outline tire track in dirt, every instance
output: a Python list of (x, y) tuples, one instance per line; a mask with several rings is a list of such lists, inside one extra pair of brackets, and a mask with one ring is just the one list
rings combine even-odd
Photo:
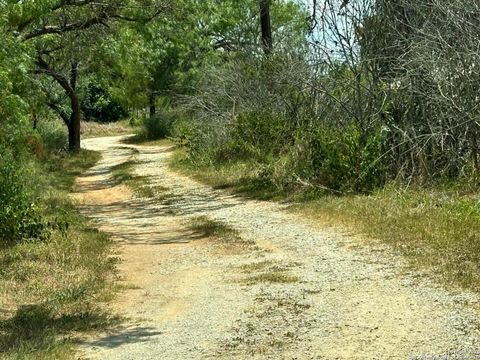
[[(435, 355), (450, 359), (479, 359), (478, 295), (445, 291), (418, 274), (406, 273), (404, 266), (385, 249), (368, 247), (359, 250), (353, 237), (328, 229), (320, 229), (297, 216), (286, 212), (280, 204), (247, 200), (197, 183), (167, 169), (172, 148), (162, 147), (123, 145), (120, 137), (86, 139), (83, 146), (103, 153), (103, 160), (77, 181), (76, 197), (83, 212), (98, 222), (100, 228), (110, 233), (118, 245), (122, 261), (119, 271), (123, 283), (131, 285), (112, 305), (117, 312), (129, 319), (124, 326), (85, 341), (82, 346), (82, 358), (108, 359), (314, 359), (420, 359)], [(253, 244), (240, 251), (228, 251), (214, 241), (200, 237), (188, 227), (188, 220), (202, 215), (226, 223), (239, 231), (246, 244)], [(149, 178), (149, 186), (159, 194), (155, 199), (137, 198), (127, 187), (111, 185), (110, 174), (112, 167), (133, 158), (136, 162), (135, 173)]]

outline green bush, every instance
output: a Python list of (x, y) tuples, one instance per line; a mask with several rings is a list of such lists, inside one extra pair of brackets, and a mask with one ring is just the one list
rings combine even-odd
[(12, 156), (2, 152), (0, 160), (0, 231), (0, 245), (10, 245), (24, 240), (35, 239), (43, 239), (47, 235), (46, 228), (39, 211), (34, 201), (34, 193), (29, 186), (28, 175), (26, 171), (16, 164)]
[(174, 126), (178, 116), (175, 112), (166, 109), (162, 109), (154, 116), (145, 118), (142, 124), (141, 136), (147, 140), (152, 140), (163, 139), (169, 137), (173, 135)]
[(259, 160), (265, 159), (272, 155), (280, 154), (292, 141), (291, 132), (289, 132), (288, 123), (281, 113), (269, 112), (245, 112), (240, 114), (237, 120), (234, 124), (234, 128), (232, 136), (233, 142), (243, 145), (244, 151), (253, 154), (257, 154)]
[(185, 146), (190, 147), (195, 140), (196, 135), (197, 137), (197, 132), (194, 125), (190, 119), (185, 116), (180, 116), (175, 122), (173, 126), (171, 137), (175, 139), (175, 141)]
[(65, 125), (58, 121), (49, 120), (45, 119), (45, 120), (40, 122), (37, 130), (43, 142), (45, 149), (50, 152), (57, 152), (66, 149), (68, 142), (68, 133)]
[(96, 83), (92, 82), (88, 83), (83, 92), (82, 101), (82, 112), (87, 120), (93, 120), (99, 122), (112, 122), (117, 121), (128, 116), (128, 112), (110, 93), (107, 89)]
[(321, 127), (316, 130), (308, 145), (309, 160), (305, 162), (311, 166), (311, 177), (317, 182), (331, 189), (346, 192), (361, 192), (370, 191), (379, 186), (383, 185), (385, 172), (382, 166), (382, 153), (385, 136), (383, 130), (365, 134), (357, 126), (351, 125), (342, 130)]

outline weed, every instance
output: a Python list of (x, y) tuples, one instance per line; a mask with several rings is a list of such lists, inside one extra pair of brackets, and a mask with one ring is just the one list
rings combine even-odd
[(244, 281), (249, 285), (261, 283), (294, 283), (299, 281), (299, 276), (289, 274), (283, 271), (272, 270), (272, 271), (265, 272), (260, 274), (249, 277)]

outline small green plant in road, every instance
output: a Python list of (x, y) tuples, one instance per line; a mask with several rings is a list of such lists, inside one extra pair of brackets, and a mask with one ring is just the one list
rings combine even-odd
[(248, 284), (251, 285), (259, 283), (295, 283), (299, 281), (299, 277), (282, 271), (268, 271), (263, 273), (249, 277), (244, 281)]
[(251, 275), (242, 281), (250, 285), (261, 283), (294, 283), (299, 281), (299, 277), (288, 272), (291, 267), (299, 264), (284, 264), (270, 260), (266, 260), (243, 265), (240, 268), (243, 272)]
[(262, 270), (275, 264), (274, 263), (273, 261), (265, 260), (266, 261), (257, 262), (243, 265), (240, 267), (243, 272), (250, 273)]
[(222, 237), (227, 238), (240, 236), (238, 232), (222, 222), (214, 220), (206, 216), (200, 216), (192, 219), (190, 223), (189, 228), (193, 231), (199, 234), (199, 236), (206, 237), (211, 237), (213, 236), (218, 237)]
[(254, 245), (254, 241), (244, 239), (241, 237), (239, 232), (223, 222), (212, 219), (207, 216), (199, 216), (191, 219), (188, 226), (190, 230), (194, 232), (194, 234), (202, 238), (210, 238), (219, 240), (224, 245), (228, 247), (237, 247), (242, 248)]

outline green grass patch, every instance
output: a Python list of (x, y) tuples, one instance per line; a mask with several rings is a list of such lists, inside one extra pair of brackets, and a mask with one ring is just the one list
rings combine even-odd
[(44, 241), (27, 241), (0, 248), (0, 358), (9, 359), (65, 359), (74, 358), (74, 342), (71, 336), (77, 332), (97, 331), (117, 322), (117, 318), (111, 316), (103, 310), (101, 304), (111, 298), (114, 290), (113, 280), (117, 259), (111, 256), (111, 242), (105, 234), (92, 227), (87, 220), (75, 210), (68, 195), (74, 183), (74, 178), (96, 162), (101, 157), (98, 153), (83, 151), (76, 155), (64, 154), (51, 157), (36, 174), (43, 190), (39, 203), (44, 219), (50, 223), (50, 236)]
[(290, 274), (286, 272), (282, 271), (271, 270), (263, 273), (248, 277), (245, 281), (246, 284), (251, 285), (261, 283), (295, 283), (299, 281), (299, 277), (295, 275)]
[(147, 177), (143, 176), (136, 175), (134, 172), (135, 160), (129, 160), (129, 161), (119, 164), (113, 167), (111, 171), (112, 180), (115, 185), (123, 184), (131, 188), (137, 196), (144, 198), (151, 198), (155, 197), (155, 189), (149, 186), (149, 181), (148, 183)]
[(211, 219), (206, 216), (199, 216), (190, 220), (189, 229), (193, 231), (202, 237), (207, 237), (230, 238), (235, 238), (239, 237), (239, 232), (222, 222), (215, 220)]
[(60, 191), (70, 191), (74, 184), (75, 178), (83, 173), (87, 169), (93, 166), (101, 159), (101, 155), (99, 152), (82, 149), (79, 154), (74, 155), (67, 153), (52, 154), (43, 160), (43, 167), (45, 168), (45, 172), (53, 175), (47, 178), (39, 179), (45, 182), (45, 186)]
[(275, 264), (274, 262), (269, 260), (264, 260), (266, 261), (257, 262), (243, 265), (239, 268), (244, 272), (247, 273), (258, 272), (256, 271), (261, 271)]
[(474, 190), (459, 190), (450, 185), (449, 187), (401, 189), (397, 186), (390, 186), (371, 195), (363, 195), (339, 197), (325, 196), (320, 199), (296, 205), (292, 209), (326, 225), (342, 224), (348, 228), (390, 245), (407, 259), (414, 269), (423, 270), (434, 275), (446, 284), (480, 292), (480, 194)]
[(253, 274), (242, 281), (250, 285), (261, 283), (294, 283), (299, 281), (299, 277), (288, 272), (291, 268), (299, 265), (298, 263), (284, 264), (269, 260), (257, 262), (243, 265), (239, 268), (246, 274)]
[(241, 237), (239, 232), (223, 222), (212, 219), (206, 216), (199, 216), (191, 219), (188, 228), (201, 238), (212, 238), (217, 240), (227, 247), (242, 248), (255, 245), (253, 241), (246, 240)]

